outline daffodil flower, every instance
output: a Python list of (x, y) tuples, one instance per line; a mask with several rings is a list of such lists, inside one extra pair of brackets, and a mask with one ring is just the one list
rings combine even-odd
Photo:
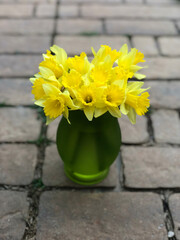
[(54, 45), (43, 56), (43, 60), (39, 65), (39, 72), (34, 75), (30, 80), (32, 84), (32, 92), (36, 104), (42, 107), (47, 118), (47, 124), (48, 124), (62, 114), (68, 121), (69, 111), (76, 110), (83, 111), (89, 121), (92, 121), (94, 116), (96, 118), (108, 112), (114, 117), (121, 118), (121, 113), (127, 115), (132, 123), (135, 123), (136, 119), (136, 115), (143, 115), (146, 113), (149, 106), (149, 94), (146, 89), (142, 88), (144, 82), (138, 81), (129, 82), (130, 78), (134, 77), (140, 80), (146, 76), (138, 72), (144, 67), (136, 65), (139, 63), (145, 62), (143, 53), (139, 52), (136, 48), (132, 48), (128, 53), (128, 47), (125, 43), (118, 52), (116, 49), (112, 50), (108, 45), (101, 45), (100, 49), (96, 52), (92, 47), (94, 58), (90, 63), (87, 57), (86, 53), (82, 52), (79, 56), (68, 57), (64, 49)]

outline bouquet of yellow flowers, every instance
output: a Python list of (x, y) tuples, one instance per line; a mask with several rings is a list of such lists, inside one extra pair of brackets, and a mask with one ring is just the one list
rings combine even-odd
[(144, 67), (136, 65), (140, 62), (145, 62), (144, 55), (135, 48), (132, 48), (128, 53), (128, 47), (125, 43), (119, 51), (113, 50), (107, 45), (102, 45), (97, 52), (92, 48), (92, 52), (94, 56), (93, 60), (90, 62), (84, 51), (79, 56), (71, 57), (67, 57), (65, 50), (55, 45), (50, 48), (51, 51), (47, 50), (47, 53), (43, 55), (44, 60), (39, 65), (40, 72), (34, 75), (34, 77), (30, 79), (33, 84), (32, 89), (32, 94), (34, 94), (35, 104), (36, 104), (42, 107), (47, 118), (47, 124), (55, 119), (62, 114), (68, 121), (69, 111), (73, 110), (82, 110), (89, 121), (102, 115), (108, 111), (113, 117), (121, 118), (121, 113), (127, 115), (133, 124), (136, 122), (136, 114), (140, 115), (144, 115), (147, 111), (150, 104), (148, 99), (149, 93), (142, 87), (144, 83), (140, 81), (127, 81), (133, 77), (134, 77), (140, 80), (146, 76), (137, 72)]

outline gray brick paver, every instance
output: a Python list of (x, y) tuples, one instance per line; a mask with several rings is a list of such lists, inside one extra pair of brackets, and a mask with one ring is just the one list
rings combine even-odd
[(175, 0), (147, 0), (145, 1), (149, 4), (156, 4), (157, 5), (166, 4), (170, 5), (177, 4), (179, 3)]
[(75, 3), (121, 3), (124, 1), (122, 0), (61, 0), (61, 3), (69, 3), (67, 4), (72, 3), (70, 4)]
[(37, 161), (37, 149), (36, 147), (32, 145), (18, 144), (3, 144), (1, 145), (0, 146), (0, 154), (1, 158), (0, 165), (0, 184), (22, 185), (30, 184), (32, 182), (36, 163)]
[(24, 105), (32, 105), (33, 103), (32, 98), (33, 100), (33, 96), (31, 93), (31, 85), (32, 85), (29, 80), (30, 79), (3, 79), (1, 80), (0, 81), (0, 103), (5, 104), (16, 105), (20, 104), (19, 105), (23, 104)]
[(38, 223), (37, 240), (51, 239), (52, 240), (58, 239), (71, 240), (73, 235), (73, 240), (85, 239), (92, 240), (98, 239), (99, 240), (109, 239), (114, 240), (119, 240), (119, 236), (121, 236), (121, 240), (140, 240), (167, 239), (166, 232), (164, 224), (162, 204), (159, 196), (152, 193), (105, 193), (65, 192), (67, 191), (61, 192), (55, 191), (50, 193), (46, 192), (41, 196)]
[(173, 110), (164, 110), (160, 109), (160, 110), (153, 112), (152, 117), (152, 122), (153, 124), (155, 141), (159, 143), (165, 143), (180, 144), (180, 121), (178, 112), (177, 112)]
[(174, 194), (170, 196), (169, 201), (170, 210), (172, 215), (173, 220), (175, 227), (175, 232), (177, 239), (180, 239), (180, 210), (179, 212), (180, 206), (180, 194), (178, 193), (176, 194)]
[(125, 0), (126, 3), (133, 4), (142, 4), (143, 2), (143, 0)]
[(180, 82), (178, 81), (173, 81), (169, 82), (165, 81), (147, 81), (146, 83), (145, 81), (144, 87), (150, 87), (150, 89), (148, 90), (150, 94), (150, 102), (152, 107), (159, 108), (165, 108), (176, 109), (180, 108)]
[(146, 57), (147, 56), (156, 56), (158, 55), (158, 51), (156, 43), (154, 38), (149, 36), (148, 37), (146, 36), (134, 36), (133, 38), (132, 36), (132, 41), (133, 47), (137, 48), (140, 51), (145, 55), (145, 59)]
[(55, 3), (58, 1), (56, 0), (0, 0), (0, 3), (4, 3), (2, 4), (7, 3), (20, 3), (24, 4), (27, 3), (25, 4), (34, 3), (43, 3), (41, 4), (48, 3)]
[(0, 36), (0, 53), (13, 53), (11, 54), (20, 53), (41, 53), (46, 52), (46, 48), (47, 50), (50, 46), (50, 36)]
[(162, 37), (158, 39), (159, 44), (161, 52), (163, 55), (172, 56), (180, 56), (180, 37)]
[(78, 18), (80, 19), (62, 19), (58, 20), (57, 25), (57, 32), (61, 34), (92, 34), (98, 34), (103, 32), (102, 26), (102, 22), (99, 20), (92, 20), (82, 19)]
[(11, 19), (1, 19), (0, 24), (0, 33), (9, 34), (25, 34), (29, 35), (29, 34), (33, 35), (38, 34), (38, 35), (42, 34), (45, 35), (52, 34), (53, 30), (53, 26), (54, 20), (52, 19)]
[(59, 17), (63, 18), (78, 17), (79, 15), (79, 6), (77, 5), (60, 5), (58, 12), (59, 16)]
[(35, 110), (30, 109), (21, 107), (18, 107), (14, 108), (11, 107), (7, 108), (0, 108), (0, 127), (1, 125), (0, 132), (0, 140), (1, 142), (12, 141), (30, 141), (37, 140), (39, 136), (40, 132), (40, 128), (41, 124), (40, 120), (37, 119), (37, 114)]
[(122, 138), (122, 142), (125, 143), (129, 143), (134, 144), (147, 142), (149, 139), (149, 135), (147, 131), (147, 120), (146, 118), (141, 116), (142, 117), (137, 116), (136, 124), (135, 125), (131, 124), (128, 118), (124, 115), (122, 115), (122, 117), (118, 119), (120, 126)]
[(57, 118), (52, 122), (52, 123), (48, 125), (47, 134), (48, 139), (50, 139), (52, 141), (56, 141), (56, 134), (59, 122), (60, 122), (62, 116), (61, 116)]
[(159, 20), (160, 21), (150, 20), (124, 20), (118, 19), (116, 20), (108, 19), (105, 21), (107, 33), (110, 34), (119, 34), (138, 35), (151, 35), (155, 36), (170, 35), (176, 35), (178, 34), (175, 26), (171, 21), (163, 20), (165, 21)]
[(17, 18), (32, 17), (33, 13), (33, 10), (34, 6), (29, 4), (2, 4), (0, 7), (0, 17), (4, 17)]
[(36, 12), (36, 16), (39, 17), (46, 17), (50, 18), (48, 17), (52, 18), (55, 17), (56, 11), (56, 5), (54, 4), (39, 4), (37, 7)]
[(17, 240), (22, 239), (26, 225), (26, 220), (28, 216), (28, 204), (26, 198), (26, 193), (22, 192), (8, 191), (0, 190), (0, 239), (3, 240)]
[(137, 5), (132, 5), (134, 6), (128, 5), (114, 5), (116, 6), (111, 5), (99, 4), (95, 4), (91, 5), (85, 4), (86, 5), (82, 5), (81, 10), (82, 16), (86, 18), (115, 18), (120, 17), (118, 18), (138, 19), (142, 18), (143, 19), (179, 19), (180, 17), (179, 10), (180, 9), (175, 6), (157, 6)]
[(176, 58), (160, 57), (159, 56), (157, 57), (145, 58), (146, 60), (145, 66), (148, 66), (148, 68), (142, 69), (144, 70), (140, 71), (146, 75), (148, 79), (160, 80), (161, 79), (167, 80), (168, 79), (179, 79), (180, 73), (180, 67), (179, 69), (180, 62), (180, 58)]
[(180, 187), (180, 173), (179, 169), (180, 165), (179, 159), (180, 153), (180, 149), (171, 147), (170, 146), (164, 147), (156, 147), (158, 146), (151, 147), (127, 146), (123, 146), (121, 152), (124, 165), (125, 183), (125, 187), (138, 188), (171, 188)]
[(20, 77), (18, 76), (25, 77), (31, 77), (36, 73), (38, 72), (38, 68), (39, 64), (43, 59), (41, 55), (36, 56), (30, 55), (0, 55), (0, 76), (5, 77)]

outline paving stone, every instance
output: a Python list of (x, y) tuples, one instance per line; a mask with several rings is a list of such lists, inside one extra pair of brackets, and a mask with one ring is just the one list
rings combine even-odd
[(50, 36), (8, 36), (0, 36), (0, 53), (41, 53), (46, 51), (46, 49), (48, 49), (50, 45)]
[(62, 116), (61, 116), (57, 118), (52, 122), (52, 123), (48, 125), (47, 133), (47, 137), (52, 141), (56, 141), (56, 135), (58, 126)]
[(109, 34), (117, 34), (140, 35), (152, 35), (157, 36), (168, 35), (172, 35), (177, 34), (177, 31), (173, 23), (169, 21), (160, 21), (146, 20), (140, 21), (142, 20), (106, 20), (105, 22), (108, 35)]
[(169, 82), (165, 81), (146, 81), (144, 87), (147, 88), (145, 87), (149, 87), (151, 88), (147, 91), (150, 93), (150, 100), (151, 106), (158, 108), (168, 108), (175, 109), (180, 108), (180, 82), (178, 81), (173, 81)]
[(178, 239), (180, 239), (180, 210), (179, 212), (180, 206), (180, 194), (174, 194), (170, 196), (169, 203), (170, 209), (172, 216), (175, 227), (175, 232), (177, 240)]
[(37, 159), (37, 149), (36, 147), (32, 145), (18, 144), (1, 144), (0, 147), (0, 153), (1, 157), (0, 166), (0, 183), (2, 184), (23, 185), (29, 184), (31, 183), (33, 179), (34, 171)]
[(15, 240), (22, 239), (26, 225), (26, 220), (28, 213), (28, 204), (26, 200), (26, 193), (21, 192), (9, 191), (2, 191), (1, 189), (0, 194), (0, 207), (1, 205), (0, 212), (0, 239), (3, 240)]
[(171, 110), (157, 110), (159, 111), (155, 111), (152, 115), (152, 118), (154, 131), (155, 141), (161, 143), (170, 143), (179, 144), (180, 142), (180, 120), (178, 114), (178, 112)]
[(50, 19), (7, 19), (1, 19), (0, 24), (0, 33), (13, 34), (32, 34), (51, 34), (53, 31), (53, 26), (54, 20)]
[(54, 4), (39, 4), (37, 7), (36, 12), (36, 16), (39, 17), (53, 17), (51, 18), (55, 17), (56, 11), (56, 5)]
[(37, 140), (39, 136), (40, 132), (40, 128), (41, 124), (40, 120), (37, 119), (37, 115), (35, 110), (30, 109), (21, 107), (17, 107), (15, 108), (0, 108), (0, 127), (1, 125), (0, 132), (0, 141), (15, 141), (13, 142), (20, 141), (30, 141)]
[(162, 37), (158, 39), (159, 44), (161, 51), (161, 52), (163, 55), (174, 56), (180, 56), (180, 38), (178, 37)]
[(21, 3), (25, 4), (26, 2), (26, 4), (33, 3), (55, 3), (58, 1), (56, 0), (0, 0), (0, 3)]
[(180, 153), (180, 149), (171, 147), (137, 147), (126, 146), (128, 147), (123, 146), (121, 149), (121, 152), (124, 165), (125, 185), (126, 187), (137, 188), (162, 188), (160, 187), (168, 188), (179, 187), (180, 183), (180, 163), (179, 159)]
[(67, 3), (65, 4), (70, 3), (120, 3), (124, 1), (122, 0), (61, 0), (61, 3)]
[[(129, 5), (118, 5), (112, 6), (114, 5), (96, 4), (83, 4), (81, 8), (81, 13), (83, 17), (94, 18), (113, 18), (117, 17), (133, 19), (141, 18), (146, 19), (179, 19), (180, 13), (179, 15), (179, 10), (180, 9), (175, 6), (157, 6), (137, 5), (133, 6)], [(143, 22), (141, 22), (142, 26)]]
[(127, 2), (125, 3), (135, 4), (139, 3), (139, 4), (143, 3), (143, 0), (124, 0)]
[(142, 68), (141, 73), (144, 73), (147, 77), (149, 79), (165, 79), (163, 80), (170, 79), (179, 79), (180, 73), (180, 67), (179, 69), (180, 63), (180, 58), (176, 58), (160, 57), (152, 57), (150, 58), (146, 58), (146, 62), (144, 65), (148, 66), (148, 68), (143, 69)]
[(138, 240), (167, 239), (163, 218), (164, 212), (163, 214), (162, 204), (159, 196), (152, 193), (121, 193), (123, 192), (99, 193), (71, 192), (64, 192), (54, 191), (50, 193), (48, 192), (43, 193), (40, 200), (40, 208), (38, 221), (37, 240), (49, 239), (53, 240), (58, 239), (71, 240), (73, 235), (73, 240), (85, 239), (92, 240), (98, 239), (99, 240), (119, 240), (120, 235), (122, 240)]
[(64, 34), (95, 34), (102, 33), (102, 22), (98, 20), (94, 20), (78, 19), (61, 19), (63, 20), (58, 20), (57, 25), (57, 33)]
[(147, 142), (149, 138), (149, 136), (147, 130), (147, 119), (144, 117), (137, 116), (137, 120), (135, 125), (131, 124), (127, 116), (122, 115), (122, 117), (118, 119), (120, 125), (122, 138), (122, 142), (125, 143), (140, 143)]
[(29, 17), (33, 15), (33, 10), (34, 6), (33, 5), (13, 4), (4, 4), (0, 6), (0, 17), (7, 17), (14, 18), (18, 17), (16, 18), (23, 17)]
[(42, 60), (42, 56), (23, 55), (0, 55), (0, 76), (5, 77), (20, 77), (18, 76), (27, 77), (25, 76), (30, 77), (34, 75), (34, 74), (38, 72), (38, 68), (39, 64)]
[(147, 0), (145, 1), (149, 4), (177, 4), (179, 3), (175, 0)]
[[(49, 147), (47, 147), (46, 152), (45, 162), (43, 168), (43, 182), (45, 185), (52, 186), (74, 187), (79, 188), (84, 187), (80, 185), (73, 182), (67, 178), (64, 172), (63, 162), (58, 153), (57, 150), (56, 144), (53, 145)], [(115, 162), (111, 167), (109, 174), (108, 174), (107, 178), (100, 183), (95, 185), (95, 187), (116, 187), (118, 183), (118, 175), (116, 166)]]
[(64, 18), (74, 17), (78, 17), (79, 13), (79, 9), (78, 5), (60, 5), (58, 13), (59, 15), (59, 17)]
[(14, 105), (32, 105), (33, 103), (32, 98), (33, 100), (33, 96), (31, 93), (31, 85), (32, 85), (29, 80), (29, 79), (24, 80), (14, 79), (3, 79), (1, 80), (0, 81), (0, 103), (2, 103)]
[(180, 21), (178, 21), (177, 24), (178, 29), (180, 32)]
[(143, 53), (146, 56), (144, 57), (149, 56), (157, 56), (158, 54), (158, 50), (156, 44), (155, 39), (151, 37), (136, 36), (135, 35), (132, 39), (133, 46)]
[(129, 47), (130, 45), (128, 38), (119, 36), (112, 36), (114, 37), (108, 36), (62, 36), (57, 36), (55, 39), (55, 43), (60, 46), (67, 50), (67, 53), (71, 55), (79, 54), (83, 51), (87, 53), (85, 54), (92, 55), (91, 47), (92, 47), (97, 51), (100, 47), (102, 45), (107, 45), (111, 46), (112, 49), (117, 49), (119, 50), (122, 45), (126, 43), (127, 43)]

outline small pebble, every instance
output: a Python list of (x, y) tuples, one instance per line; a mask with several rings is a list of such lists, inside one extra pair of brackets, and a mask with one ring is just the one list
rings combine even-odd
[(170, 231), (168, 233), (168, 238), (170, 238), (174, 237), (175, 233), (174, 235), (174, 232)]

